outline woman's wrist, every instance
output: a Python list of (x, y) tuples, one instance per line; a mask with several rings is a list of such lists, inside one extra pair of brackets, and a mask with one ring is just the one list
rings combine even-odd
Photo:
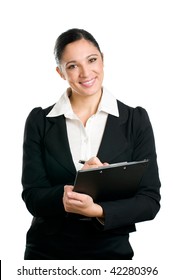
[(104, 218), (103, 208), (98, 204), (95, 203), (94, 206), (95, 204), (95, 215), (94, 216), (98, 218)]

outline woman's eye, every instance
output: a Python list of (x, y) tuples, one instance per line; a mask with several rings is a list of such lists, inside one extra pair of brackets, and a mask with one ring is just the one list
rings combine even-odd
[(69, 69), (71, 70), (72, 69), (76, 68), (76, 65), (74, 63), (73, 65), (69, 65), (68, 68)]
[(98, 59), (96, 58), (92, 58), (88, 61), (90, 62), (91, 62), (91, 63), (96, 61)]

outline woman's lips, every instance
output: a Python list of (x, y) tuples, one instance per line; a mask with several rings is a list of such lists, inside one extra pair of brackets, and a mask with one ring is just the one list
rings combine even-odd
[(94, 83), (95, 82), (95, 78), (82, 82), (80, 82), (80, 84), (86, 87), (91, 87)]

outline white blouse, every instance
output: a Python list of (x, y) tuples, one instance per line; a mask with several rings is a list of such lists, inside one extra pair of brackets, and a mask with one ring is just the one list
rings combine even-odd
[(119, 116), (117, 101), (114, 95), (113, 95), (107, 90), (103, 87), (103, 92), (101, 100), (96, 113), (89, 118), (85, 127), (76, 114), (73, 112), (69, 98), (68, 90), (61, 96), (59, 100), (54, 106), (47, 116), (48, 117), (56, 117), (62, 115), (64, 115), (66, 119), (67, 130), (68, 138), (72, 156), (76, 169), (77, 170), (81, 169), (82, 165), (78, 160), (87, 160), (92, 157), (97, 155), (101, 142), (105, 127), (108, 115), (109, 114), (113, 115), (117, 117)]

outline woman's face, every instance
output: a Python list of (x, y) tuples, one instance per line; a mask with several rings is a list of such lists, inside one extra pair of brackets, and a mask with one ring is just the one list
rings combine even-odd
[(67, 45), (62, 56), (60, 68), (57, 68), (57, 72), (60, 74), (63, 79), (67, 80), (71, 88), (73, 93), (75, 93), (79, 95), (86, 96), (92, 95), (96, 93), (100, 93), (101, 91), (104, 73), (103, 70), (103, 59), (101, 54), (95, 46), (90, 42), (84, 39), (79, 40)]

